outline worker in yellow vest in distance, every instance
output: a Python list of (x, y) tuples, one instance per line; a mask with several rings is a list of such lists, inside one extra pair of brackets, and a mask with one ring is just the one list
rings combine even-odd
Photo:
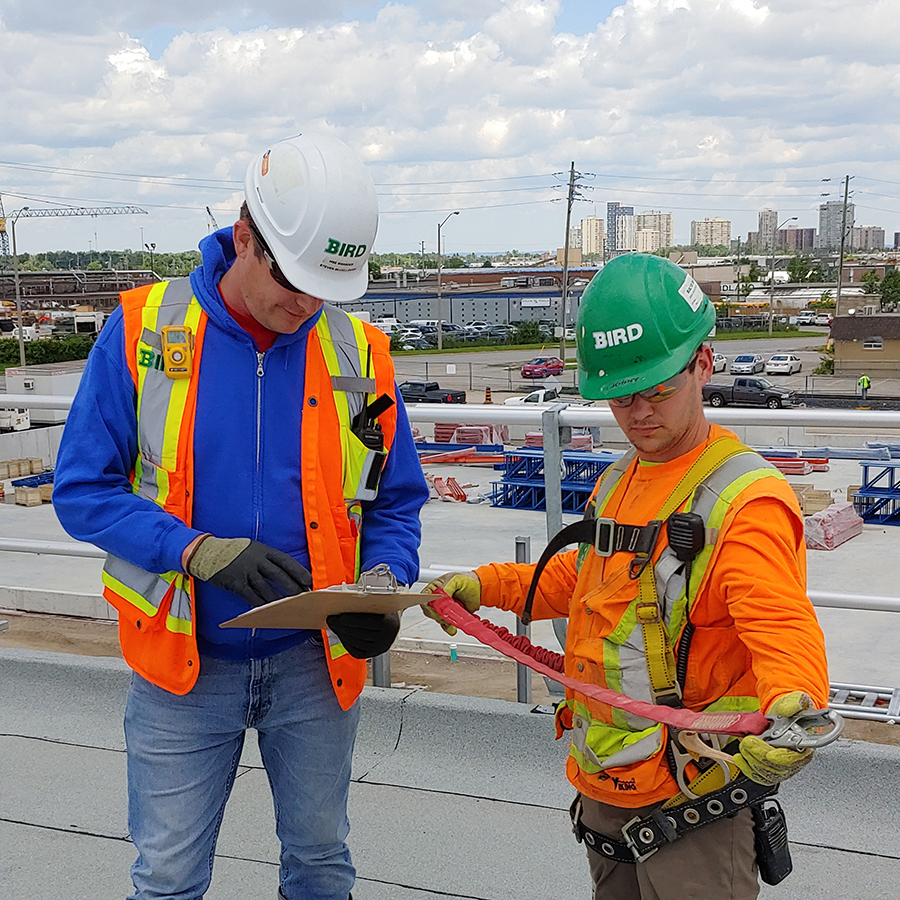
[(868, 391), (871, 385), (871, 381), (867, 375), (863, 373), (858, 380), (858, 387), (863, 401), (867, 400)]
[[(786, 717), (827, 703), (828, 681), (823, 635), (807, 595), (803, 521), (792, 489), (776, 469), (704, 415), (701, 390), (712, 374), (712, 354), (705, 341), (714, 321), (714, 308), (690, 275), (661, 257), (627, 253), (608, 262), (584, 292), (577, 322), (579, 385), (584, 398), (606, 400), (633, 450), (601, 476), (585, 515), (590, 537), (577, 548), (551, 557), (539, 580), (531, 611), (535, 619), (568, 617), (565, 674), (642, 700), (700, 711), (761, 711)], [(675, 731), (570, 690), (557, 711), (558, 732), (571, 738), (566, 774), (578, 793), (571, 809), (577, 837), (585, 842), (596, 900), (749, 900), (759, 894), (753, 803), (808, 763), (812, 751), (773, 747), (755, 735), (717, 745), (728, 761), (688, 755)], [(425, 591), (441, 587), (473, 612), (483, 604), (522, 614), (535, 565), (497, 563), (439, 577)], [(656, 853), (640, 855), (629, 827), (650, 820), (637, 834), (671, 826)], [(691, 802), (710, 803), (709, 822), (691, 828)], [(769, 876), (775, 849), (760, 855)], [(691, 800), (718, 791), (726, 800)]]
[(428, 494), (394, 376), (387, 336), (334, 305), (362, 296), (368, 284), (368, 259), (377, 226), (377, 200), (371, 176), (349, 147), (329, 135), (304, 134), (275, 143), (252, 160), (245, 177), (245, 200), (238, 221), (201, 241), (202, 263), (189, 277), (127, 291), (92, 351), (63, 435), (56, 471), (54, 505), (66, 531), (107, 551), (103, 594), (117, 610), (123, 656), (135, 672), (125, 711), (130, 836), (139, 854), (132, 868), (133, 900), (203, 897), (208, 889), (224, 809), (237, 775), (246, 729), (255, 728), (274, 803), (281, 867), (270, 886), (251, 893), (291, 900), (348, 900), (356, 876), (346, 839), (351, 759), (368, 659), (388, 650), (400, 627), (397, 615), (330, 615), (326, 631), (220, 628), (220, 623), (278, 598), (356, 580), (361, 572), (385, 564), (400, 583), (413, 583), (418, 575), (419, 511)]

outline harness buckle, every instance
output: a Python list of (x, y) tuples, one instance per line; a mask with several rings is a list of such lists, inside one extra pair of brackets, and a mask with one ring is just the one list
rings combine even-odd
[[(624, 825), (621, 830), (626, 845), (633, 855), (636, 863), (643, 862), (658, 851), (658, 847), (651, 847), (648, 851), (646, 847), (654, 842), (655, 838), (653, 831), (640, 816), (636, 816)], [(629, 831), (636, 825), (644, 827), (638, 827), (636, 838)]]
[(595, 521), (594, 551), (598, 556), (605, 557), (611, 557), (615, 551), (615, 540), (617, 523), (615, 519), (607, 517), (598, 517)]

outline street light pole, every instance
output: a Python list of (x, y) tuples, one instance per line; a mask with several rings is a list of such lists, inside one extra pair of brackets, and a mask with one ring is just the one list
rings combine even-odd
[(150, 254), (150, 264), (151, 274), (155, 274), (153, 267), (153, 254), (156, 246), (156, 242), (151, 242), (144, 245)]
[(444, 224), (454, 215), (459, 215), (459, 211), (453, 211), (437, 226), (437, 250), (438, 254), (437, 283), (437, 307), (438, 311), (437, 322), (437, 349), (442, 350), (443, 346), (442, 311), (442, 259), (441, 230)]
[(779, 225), (777, 225), (772, 236), (770, 278), (769, 310), (768, 321), (768, 333), (771, 338), (773, 331), (774, 297), (774, 285), (775, 281), (774, 277), (775, 267), (775, 244), (777, 239), (777, 235), (781, 228), (789, 222), (798, 219), (794, 216), (787, 219)]
[(19, 266), (16, 239), (16, 223), (19, 217), (28, 207), (26, 206), (15, 212), (11, 217), (11, 231), (15, 296), (17, 315), (18, 345), (19, 347), (20, 365), (24, 367), (26, 363), (25, 356), (23, 315), (19, 273)]

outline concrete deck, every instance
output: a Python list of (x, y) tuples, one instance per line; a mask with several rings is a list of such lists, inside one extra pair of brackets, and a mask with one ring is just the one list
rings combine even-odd
[[(582, 850), (573, 840), (566, 820), (571, 791), (561, 772), (565, 748), (552, 740), (552, 719), (516, 704), (425, 693), (367, 688), (362, 699), (362, 718), (350, 801), (352, 849), (360, 877), (353, 895), (360, 900), (497, 900), (589, 897), (589, 880)], [(0, 896), (13, 900), (64, 896), (70, 900), (121, 900), (130, 890), (128, 870), (134, 855), (126, 824), (125, 765), (121, 721), (129, 674), (121, 661), (0, 649)], [(795, 871), (782, 890), (764, 887), (762, 898), (783, 896), (831, 900), (895, 898), (900, 877), (896, 785), (900, 779), (900, 748), (841, 740), (782, 791), (790, 822)], [(278, 850), (267, 783), (254, 742), (249, 741), (221, 833), (210, 900), (276, 897)]]

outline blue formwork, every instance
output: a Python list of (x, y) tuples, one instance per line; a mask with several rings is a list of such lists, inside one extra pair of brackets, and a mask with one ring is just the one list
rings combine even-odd
[[(505, 462), (495, 467), (504, 471), (503, 481), (493, 482), (491, 502), (494, 507), (534, 510), (545, 510), (544, 456), (542, 450), (524, 448), (516, 451), (506, 451)], [(564, 512), (577, 513), (582, 512), (597, 480), (605, 469), (619, 458), (621, 454), (574, 451), (564, 451), (562, 455), (562, 507)]]
[(15, 479), (11, 481), (12, 487), (38, 487), (42, 484), (53, 483), (54, 477), (53, 469), (49, 469), (42, 473), (26, 477)]
[(860, 462), (862, 470), (862, 486), (853, 496), (854, 507), (859, 515), (867, 522), (885, 525), (900, 525), (900, 461), (873, 461), (865, 460)]

